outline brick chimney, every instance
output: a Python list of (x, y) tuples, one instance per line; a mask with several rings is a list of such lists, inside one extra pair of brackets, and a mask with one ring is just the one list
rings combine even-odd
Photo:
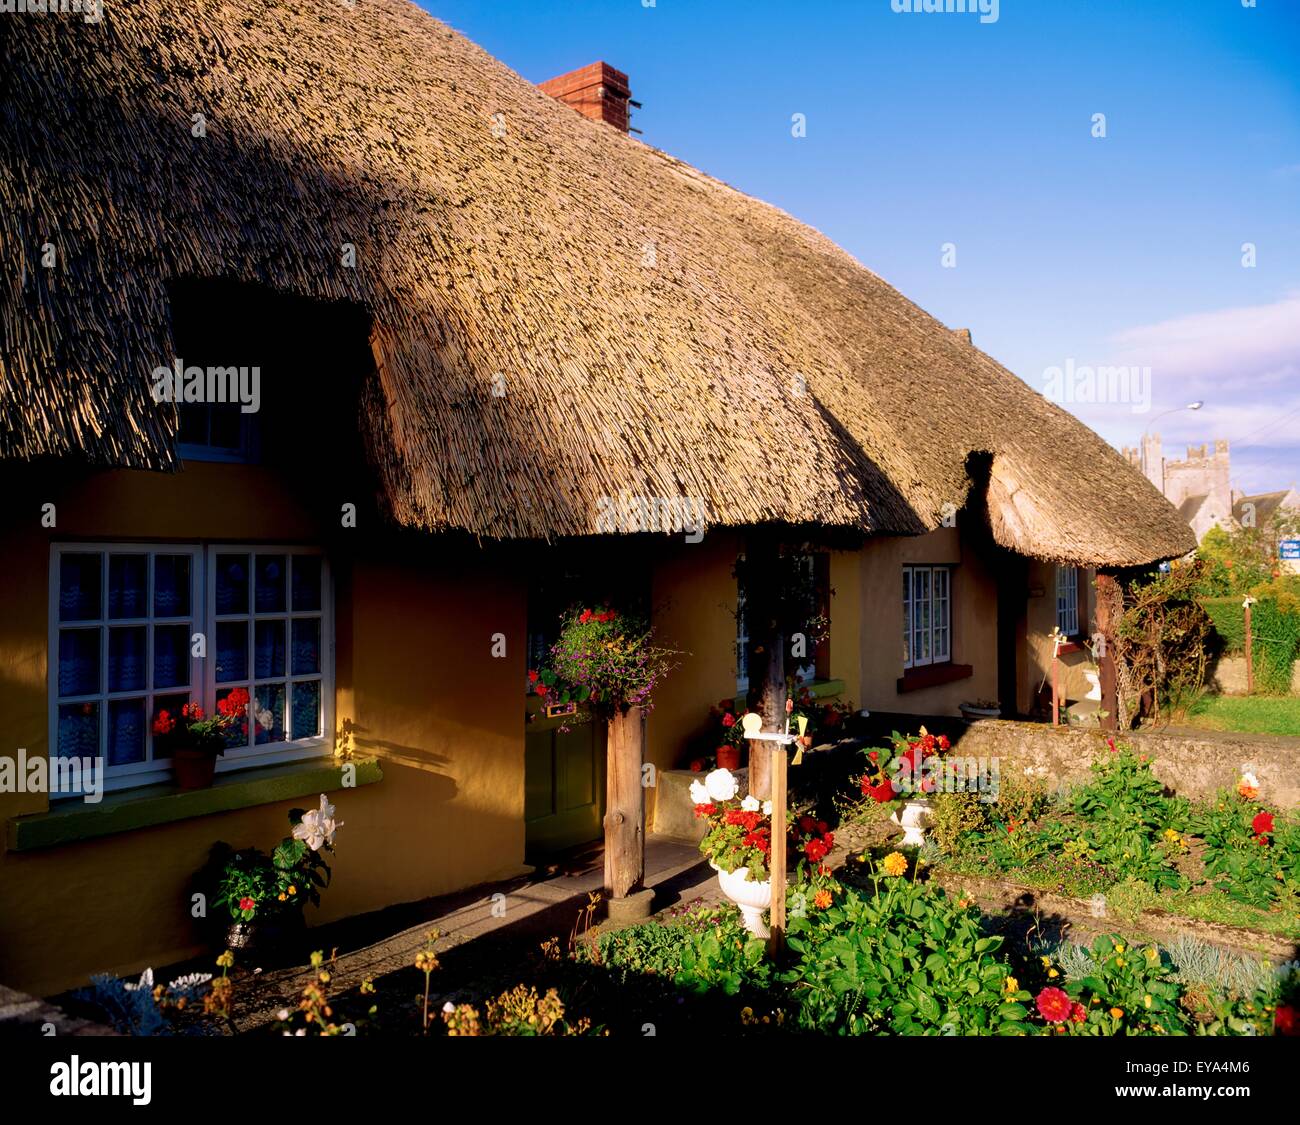
[(611, 125), (625, 133), (640, 131), (629, 128), (629, 107), (639, 107), (639, 103), (631, 100), (628, 76), (603, 62), (598, 62), (541, 83), (540, 89), (591, 119)]

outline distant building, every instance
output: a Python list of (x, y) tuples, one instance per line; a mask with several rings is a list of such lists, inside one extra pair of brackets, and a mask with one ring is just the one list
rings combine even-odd
[(1123, 454), (1179, 511), (1180, 515), (1191, 527), (1199, 542), (1210, 528), (1217, 526), (1230, 530), (1234, 526), (1233, 499), (1230, 483), (1230, 461), (1229, 442), (1222, 440), (1214, 441), (1212, 454), (1206, 445), (1188, 446), (1186, 460), (1174, 460), (1163, 457), (1160, 435), (1144, 435), (1141, 447), (1124, 447)]

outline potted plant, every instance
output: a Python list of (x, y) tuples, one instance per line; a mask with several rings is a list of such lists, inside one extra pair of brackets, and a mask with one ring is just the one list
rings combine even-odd
[(304, 905), (319, 905), (321, 888), (329, 884), (330, 870), (323, 853), (332, 852), (336, 831), (343, 824), (335, 819), (335, 809), (322, 793), (319, 809), (290, 809), (291, 834), (283, 839), (270, 856), (254, 848), (231, 854), (220, 869), (215, 904), (227, 908), (231, 921), (225, 937), (227, 947), (244, 950), (272, 948), (305, 928)]
[(738, 800), (739, 785), (734, 775), (727, 769), (716, 769), (701, 782), (692, 782), (690, 790), (697, 818), (706, 819), (709, 827), (698, 848), (717, 873), (722, 892), (740, 908), (746, 928), (754, 935), (766, 938), (771, 934), (761, 915), (771, 904), (771, 881), (769, 869), (771, 853), (771, 802), (761, 802), (751, 795)]
[(978, 700), (971, 702), (964, 702), (959, 704), (959, 709), (964, 719), (969, 722), (974, 722), (983, 719), (998, 719), (1001, 715), (1000, 703), (996, 700)]
[(741, 750), (745, 743), (743, 729), (735, 712), (733, 700), (725, 699), (710, 709), (710, 715), (716, 725), (715, 736), (717, 743), (715, 758), (717, 767), (731, 771), (739, 769), (741, 765)]
[(217, 703), (217, 714), (207, 717), (199, 703), (188, 702), (182, 706), (179, 716), (175, 716), (165, 709), (159, 711), (152, 724), (155, 747), (171, 758), (176, 781), (181, 789), (195, 789), (209, 787), (214, 779), (216, 758), (223, 755), (230, 732), (238, 725), (246, 729), (249, 694), (244, 688), (236, 688)]
[(864, 750), (869, 765), (860, 780), (861, 794), (879, 803), (893, 805), (890, 819), (904, 829), (903, 845), (919, 846), (923, 843), (931, 814), (931, 803), (928, 795), (935, 791), (942, 766), (940, 756), (951, 747), (946, 735), (931, 735), (923, 726), (918, 735), (903, 736), (896, 731), (891, 733), (889, 744), (883, 748)]

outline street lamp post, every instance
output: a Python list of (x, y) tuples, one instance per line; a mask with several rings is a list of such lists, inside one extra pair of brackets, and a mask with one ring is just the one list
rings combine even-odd
[(1141, 443), (1141, 455), (1142, 469), (1144, 474), (1148, 473), (1147, 458), (1147, 440), (1153, 427), (1160, 419), (1185, 410), (1192, 411), (1199, 411), (1204, 405), (1203, 401), (1197, 400), (1179, 407), (1165, 411), (1151, 419), (1143, 433)]

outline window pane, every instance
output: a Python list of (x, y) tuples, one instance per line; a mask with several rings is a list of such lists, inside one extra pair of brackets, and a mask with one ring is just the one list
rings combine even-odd
[(100, 753), (99, 744), (99, 703), (80, 703), (60, 706), (58, 710), (57, 755), (65, 757), (98, 757)]
[[(152, 710), (149, 720), (151, 729), (153, 723), (162, 711), (166, 711), (174, 718), (178, 717), (183, 706), (191, 701), (188, 694), (155, 696)], [(167, 740), (161, 740), (153, 739), (153, 758), (158, 759), (170, 759), (172, 747)]]
[(246, 614), (249, 610), (249, 560), (247, 555), (220, 555), (216, 556), (216, 613), (221, 615)]
[(221, 622), (217, 624), (216, 666), (215, 677), (218, 682), (240, 681), (248, 679), (248, 621), (235, 621), (233, 622)]
[(146, 685), (147, 637), (145, 625), (109, 629), (108, 680), (108, 692), (143, 690)]
[(909, 665), (912, 659), (912, 626), (911, 593), (912, 578), (910, 569), (904, 568), (903, 573), (903, 630), (904, 664)]
[(321, 607), (321, 560), (319, 556), (305, 555), (294, 555), (292, 561), (292, 607), (294, 611), (318, 611)]
[(62, 553), (60, 557), (60, 604), (59, 615), (61, 621), (97, 620), (100, 616), (101, 594), (102, 557), (98, 554), (82, 554)]
[(146, 728), (144, 698), (127, 700), (113, 700), (108, 703), (107, 762), (109, 766), (123, 765), (144, 761)]
[(320, 681), (308, 681), (291, 684), (292, 711), (291, 716), (291, 738), (298, 739), (313, 737), (320, 734)]
[(282, 555), (257, 555), (256, 560), (255, 611), (261, 613), (284, 612), (286, 592), (286, 557)]
[(259, 684), (254, 692), (255, 744), (261, 745), (266, 743), (285, 741), (284, 724), (285, 684)]
[(174, 617), (190, 615), (191, 567), (191, 557), (187, 555), (158, 555), (154, 561), (154, 615), (158, 617)]
[(68, 696), (97, 694), (101, 691), (100, 668), (100, 628), (60, 630), (59, 637), (58, 691), (60, 696)]
[(143, 554), (130, 555), (114, 555), (109, 558), (109, 618), (140, 618), (148, 615), (147, 582), (148, 556)]
[(292, 626), (293, 641), (292, 654), (292, 675), (306, 675), (320, 673), (320, 618), (294, 619)]
[[(254, 677), (259, 679), (285, 675), (285, 622), (278, 620), (274, 621), (257, 621), (255, 627)], [(295, 635), (299, 623), (295, 621)]]
[(215, 448), (237, 451), (241, 448), (242, 415), (238, 404), (232, 403), (208, 404), (209, 416), (209, 445)]
[(162, 625), (154, 627), (154, 688), (165, 688), (188, 685), (190, 672), (188, 645), (190, 640), (188, 625)]

